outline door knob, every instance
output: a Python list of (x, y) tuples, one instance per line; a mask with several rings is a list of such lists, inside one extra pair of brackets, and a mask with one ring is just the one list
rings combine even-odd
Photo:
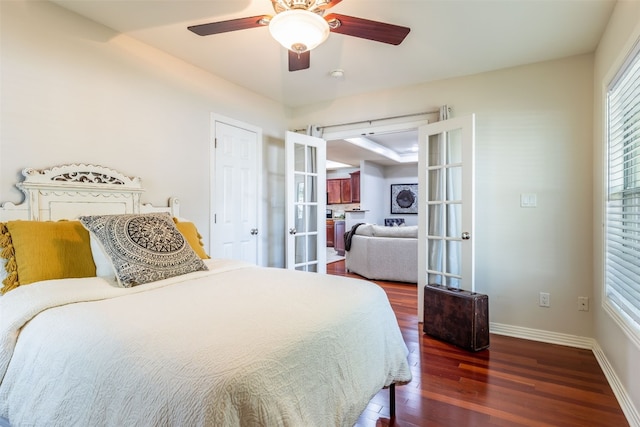
[(462, 240), (469, 240), (470, 238), (470, 233), (468, 232), (463, 232), (461, 236)]
[(250, 234), (253, 235), (257, 235), (258, 233), (258, 229), (256, 228), (254, 228), (250, 230)]
[(290, 228), (289, 230), (289, 234), (294, 235), (298, 232), (297, 231), (295, 228)]

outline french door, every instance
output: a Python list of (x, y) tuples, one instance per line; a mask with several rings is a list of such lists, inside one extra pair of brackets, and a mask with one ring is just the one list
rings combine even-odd
[(315, 272), (326, 273), (326, 143), (324, 139), (309, 136), (292, 132), (287, 132), (285, 140), (286, 186), (286, 228), (287, 232), (286, 255), (286, 268), (291, 269)]
[(471, 291), (475, 291), (474, 274), (474, 172), (475, 116), (471, 115), (427, 124), (419, 128), (420, 147), (419, 152), (419, 184), (418, 299), (419, 322), (423, 320), (424, 285), (429, 284), (437, 284)]

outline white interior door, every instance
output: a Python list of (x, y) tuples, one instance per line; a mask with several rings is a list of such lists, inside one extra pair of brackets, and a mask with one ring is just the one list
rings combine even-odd
[(423, 320), (424, 286), (428, 283), (474, 291), (474, 170), (475, 116), (469, 116), (450, 119), (419, 127), (420, 146), (419, 151), (419, 198), (419, 202), (418, 289), (418, 303), (419, 321)]
[(215, 169), (213, 174), (212, 219), (210, 242), (211, 248), (210, 255), (215, 258), (237, 259), (259, 264), (259, 214), (258, 210), (259, 190), (258, 178), (260, 169), (261, 131), (248, 125), (225, 119), (213, 119), (214, 142), (212, 163)]
[(288, 269), (326, 273), (326, 143), (324, 139), (291, 132), (287, 132), (285, 140), (286, 175), (286, 207), (287, 211), (286, 226), (287, 233), (286, 256), (286, 265)]

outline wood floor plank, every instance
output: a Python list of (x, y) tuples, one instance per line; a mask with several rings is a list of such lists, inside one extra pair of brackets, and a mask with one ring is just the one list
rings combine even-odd
[[(478, 352), (469, 352), (423, 334), (417, 315), (417, 285), (394, 282), (372, 281), (383, 288), (387, 294), (409, 351), (408, 360), (414, 379), (408, 384), (396, 387), (396, 419), (389, 419), (388, 390), (382, 390), (374, 397), (358, 421), (357, 427), (377, 427), (390, 426), (403, 427), (526, 426), (581, 427), (585, 426), (622, 427), (629, 425), (593, 353), (587, 350), (491, 334), (489, 349)], [(344, 261), (328, 264), (326, 271), (330, 274), (366, 279), (345, 271)]]

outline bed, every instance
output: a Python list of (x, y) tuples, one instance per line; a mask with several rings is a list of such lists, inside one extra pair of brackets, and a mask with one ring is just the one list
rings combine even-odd
[[(194, 225), (179, 216), (180, 201), (172, 198), (165, 208), (140, 203), (143, 190), (140, 179), (128, 177), (112, 169), (91, 165), (66, 165), (43, 170), (25, 169), (19, 186), (27, 198), (22, 204), (4, 203), (0, 208), (5, 293), (0, 297), (0, 425), (185, 426), (352, 426), (378, 390), (411, 381), (406, 346), (385, 293), (379, 286), (362, 280), (258, 266), (232, 260), (207, 258)], [(85, 263), (90, 271), (58, 272), (49, 278), (50, 262), (40, 262), (25, 268), (32, 259), (52, 259), (38, 254), (49, 244), (64, 257), (73, 257), (72, 270)], [(148, 260), (124, 244), (121, 231), (158, 251)], [(38, 227), (60, 227), (82, 236), (61, 251), (60, 235), (43, 231)], [(36, 249), (22, 243), (33, 227), (37, 228)], [(153, 236), (156, 229), (163, 229), (161, 239)]]

